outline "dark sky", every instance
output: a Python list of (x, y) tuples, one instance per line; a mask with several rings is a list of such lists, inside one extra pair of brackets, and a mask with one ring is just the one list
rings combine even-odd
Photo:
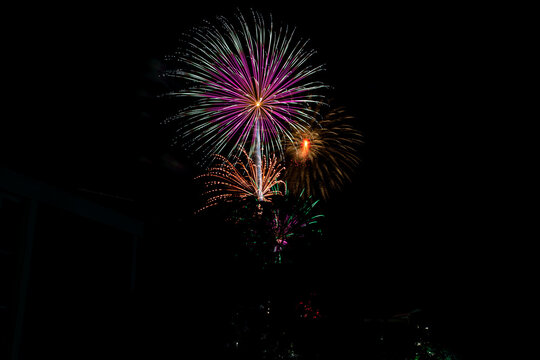
[[(484, 196), (480, 182), (486, 151), (481, 145), (486, 121), (478, 111), (484, 64), (481, 55), (491, 29), (479, 25), (484, 12), (464, 6), (439, 5), (409, 7), (385, 5), (352, 7), (331, 1), (302, 3), (272, 1), (253, 8), (272, 12), (275, 18), (298, 27), (300, 34), (310, 38), (318, 53), (316, 60), (327, 64), (323, 78), (333, 87), (332, 97), (355, 117), (365, 142), (359, 151), (362, 161), (353, 183), (327, 205), (328, 251), (313, 274), (330, 289), (350, 297), (359, 290), (366, 293), (360, 296), (367, 305), (383, 303), (399, 312), (418, 307), (430, 307), (450, 317), (480, 307), (475, 298), (479, 284), (489, 281), (478, 267), (488, 240), (482, 237)], [(234, 13), (235, 5), (177, 1), (177, 5), (155, 2), (114, 8), (91, 5), (35, 11), (26, 21), (31, 30), (12, 57), (28, 76), (18, 89), (26, 98), (17, 115), (17, 133), (8, 162), (12, 168), (72, 189), (87, 188), (131, 198), (155, 199), (146, 203), (156, 207), (145, 211), (166, 216), (166, 209), (184, 214), (190, 212), (194, 196), (189, 184), (195, 170), (186, 162), (182, 171), (175, 172), (163, 165), (164, 154), (174, 154), (166, 145), (168, 133), (159, 126), (160, 116), (159, 103), (151, 98), (161, 86), (155, 76), (165, 55), (175, 50), (179, 35), (202, 20)]]

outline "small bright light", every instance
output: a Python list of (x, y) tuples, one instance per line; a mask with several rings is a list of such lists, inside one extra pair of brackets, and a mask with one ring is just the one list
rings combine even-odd
[(309, 141), (308, 139), (304, 139), (303, 142), (303, 144), (304, 148), (308, 148), (309, 146)]
[(256, 107), (260, 107), (260, 101), (257, 101), (255, 105)]

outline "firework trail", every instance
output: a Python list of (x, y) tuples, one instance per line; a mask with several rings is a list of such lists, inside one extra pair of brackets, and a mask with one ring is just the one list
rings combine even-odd
[(212, 165), (206, 173), (198, 176), (195, 179), (205, 179), (204, 185), (207, 190), (202, 193), (206, 200), (205, 205), (195, 213), (197, 213), (223, 202), (229, 202), (235, 200), (240, 200), (252, 197), (258, 199), (261, 192), (263, 202), (270, 202), (273, 196), (283, 195), (281, 188), (286, 189), (286, 184), (280, 177), (284, 169), (275, 156), (268, 158), (264, 155), (261, 160), (261, 179), (260, 186), (257, 179), (257, 165), (244, 149), (243, 152), (246, 161), (237, 156), (233, 156), (235, 162), (233, 163), (221, 155), (217, 154), (214, 156), (222, 162), (217, 165)]
[[(351, 175), (355, 167), (359, 164), (358, 147), (361, 142), (361, 134), (352, 125), (353, 118), (347, 115), (343, 108), (336, 108), (320, 115), (321, 119), (313, 118), (307, 128), (295, 131), (291, 140), (286, 140), (285, 155), (288, 164), (285, 178), (291, 193), (298, 195), (305, 190), (304, 194), (327, 200), (331, 191), (341, 189), (344, 184), (351, 181)], [(316, 112), (321, 114), (319, 106)]]
[[(194, 98), (194, 104), (165, 121), (182, 121), (178, 136), (189, 149), (202, 155), (201, 164), (209, 163), (211, 154), (217, 153), (229, 157), (237, 154), (249, 144), (250, 154), (255, 154), (258, 184), (262, 182), (262, 146), (271, 153), (283, 154), (282, 144), (283, 138), (291, 138), (291, 131), (302, 131), (306, 122), (313, 117), (311, 105), (321, 102), (321, 97), (315, 93), (326, 86), (318, 82), (307, 80), (321, 70), (322, 66), (310, 66), (307, 61), (316, 53), (307, 48), (307, 40), (295, 40), (295, 30), (288, 27), (275, 28), (272, 19), (267, 23), (262, 15), (252, 11), (253, 24), (248, 23), (242, 14), (238, 14), (236, 25), (221, 16), (217, 25), (210, 24), (193, 30), (191, 39), (182, 50), (170, 58), (178, 64), (179, 68), (167, 71), (166, 75), (186, 80), (192, 85), (188, 89), (169, 93), (174, 96)], [(258, 189), (258, 199), (262, 202), (262, 190)]]

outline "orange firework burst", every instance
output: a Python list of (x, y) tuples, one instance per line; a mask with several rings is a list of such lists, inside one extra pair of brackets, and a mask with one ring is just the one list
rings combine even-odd
[(221, 163), (210, 168), (207, 173), (200, 175), (195, 179), (206, 178), (204, 185), (206, 189), (203, 194), (206, 198), (205, 204), (197, 213), (222, 202), (228, 202), (236, 199), (240, 200), (252, 197), (258, 199), (262, 193), (262, 201), (269, 202), (273, 196), (278, 196), (283, 195), (281, 188), (286, 189), (286, 183), (279, 178), (285, 169), (273, 154), (270, 159), (265, 156), (262, 157), (261, 171), (262, 175), (262, 181), (259, 188), (257, 177), (257, 166), (255, 162), (248, 154), (245, 150), (241, 150), (245, 157), (245, 162), (239, 156), (234, 156), (234, 164), (223, 156), (218, 154), (214, 155)]
[(345, 183), (351, 181), (351, 176), (354, 169), (359, 163), (358, 146), (361, 142), (361, 135), (351, 124), (352, 117), (347, 115), (343, 108), (332, 109), (325, 113), (320, 108), (315, 112), (320, 114), (321, 120), (313, 118), (308, 129), (294, 132), (292, 139), (287, 142), (285, 154), (289, 164), (286, 173), (287, 182), (291, 193), (299, 195), (305, 188), (305, 195), (317, 197), (327, 200), (331, 191), (341, 189)]

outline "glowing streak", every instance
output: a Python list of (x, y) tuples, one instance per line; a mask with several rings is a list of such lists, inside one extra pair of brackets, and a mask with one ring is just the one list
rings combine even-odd
[(306, 159), (308, 157), (309, 153), (309, 147), (310, 143), (309, 140), (305, 139), (303, 141), (302, 151), (301, 149), (300, 156), (304, 159)]

